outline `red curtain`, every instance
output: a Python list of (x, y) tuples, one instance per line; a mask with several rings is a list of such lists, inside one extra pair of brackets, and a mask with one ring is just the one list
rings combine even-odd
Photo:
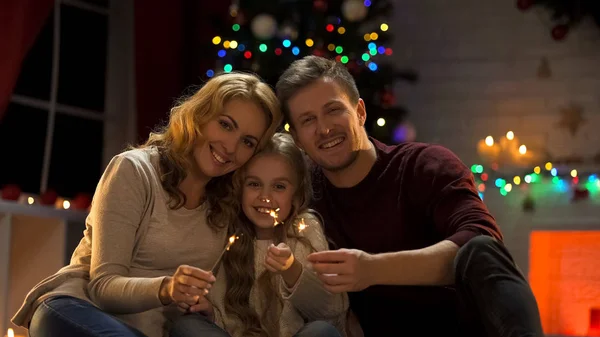
[(191, 85), (198, 85), (205, 72), (214, 65), (215, 55), (206, 51), (211, 44), (212, 37), (218, 34), (211, 23), (214, 20), (223, 20), (227, 18), (230, 1), (171, 0), (166, 6), (164, 1), (153, 0), (135, 1), (135, 44), (137, 120), (138, 142), (146, 139), (150, 130), (159, 123), (167, 119), (169, 109), (177, 98), (183, 94), (185, 89)]
[(0, 50), (2, 50), (0, 58), (0, 122), (10, 100), (11, 95), (15, 84), (18, 78), (23, 60), (34, 43), (36, 38), (43, 26), (54, 5), (54, 0), (2, 0), (0, 3)]

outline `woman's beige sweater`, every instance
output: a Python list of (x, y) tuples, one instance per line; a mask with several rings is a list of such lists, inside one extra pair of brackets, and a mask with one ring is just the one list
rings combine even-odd
[(174, 305), (164, 307), (158, 297), (160, 285), (164, 277), (172, 275), (179, 265), (185, 264), (208, 270), (217, 259), (226, 242), (226, 231), (213, 232), (206, 223), (206, 210), (203, 206), (192, 210), (185, 209), (171, 210), (168, 206), (168, 196), (161, 186), (158, 161), (158, 152), (152, 148), (127, 151), (114, 157), (105, 171), (97, 187), (90, 213), (87, 219), (83, 238), (73, 254), (70, 264), (44, 280), (31, 290), (21, 308), (13, 318), (15, 324), (27, 327), (35, 309), (43, 300), (60, 295), (68, 295), (88, 301), (141, 331), (149, 337), (162, 337), (168, 335), (169, 323), (180, 314)]

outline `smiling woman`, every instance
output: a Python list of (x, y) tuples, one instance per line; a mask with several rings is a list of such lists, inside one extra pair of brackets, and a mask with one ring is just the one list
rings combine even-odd
[(225, 204), (231, 199), (231, 172), (243, 165), (268, 141), (282, 120), (278, 102), (271, 88), (253, 75), (233, 73), (215, 77), (194, 94), (184, 99), (172, 109), (168, 124), (151, 135), (144, 145), (114, 156), (99, 182), (82, 240), (74, 253), (70, 264), (40, 283), (29, 293), (22, 307), (13, 319), (13, 323), (29, 328), (32, 336), (78, 335), (84, 327), (92, 337), (109, 335), (162, 337), (172, 318), (180, 314), (176, 309), (186, 312), (206, 303), (204, 296), (215, 280), (210, 270), (226, 242), (226, 227), (238, 214)]

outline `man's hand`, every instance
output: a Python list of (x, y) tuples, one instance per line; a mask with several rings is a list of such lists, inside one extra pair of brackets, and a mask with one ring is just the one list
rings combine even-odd
[(316, 252), (311, 254), (306, 258), (313, 264), (313, 269), (324, 283), (325, 288), (332, 293), (336, 293), (360, 291), (372, 285), (371, 265), (372, 255), (356, 249), (339, 249), (341, 250)]
[(268, 248), (266, 257), (265, 258), (265, 265), (266, 269), (270, 271), (275, 273), (279, 273), (284, 271), (290, 268), (294, 260), (290, 247), (283, 243), (281, 243), (276, 246), (272, 244)]

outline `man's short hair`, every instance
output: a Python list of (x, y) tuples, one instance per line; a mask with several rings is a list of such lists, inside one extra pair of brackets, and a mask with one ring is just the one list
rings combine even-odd
[(301, 89), (312, 84), (322, 78), (326, 78), (337, 82), (345, 92), (351, 102), (357, 102), (360, 96), (354, 79), (345, 66), (338, 62), (321, 57), (315, 56), (306, 56), (304, 58), (294, 61), (285, 71), (280, 77), (276, 85), (276, 91), (283, 110), (285, 121), (293, 127), (288, 106), (288, 101)]

